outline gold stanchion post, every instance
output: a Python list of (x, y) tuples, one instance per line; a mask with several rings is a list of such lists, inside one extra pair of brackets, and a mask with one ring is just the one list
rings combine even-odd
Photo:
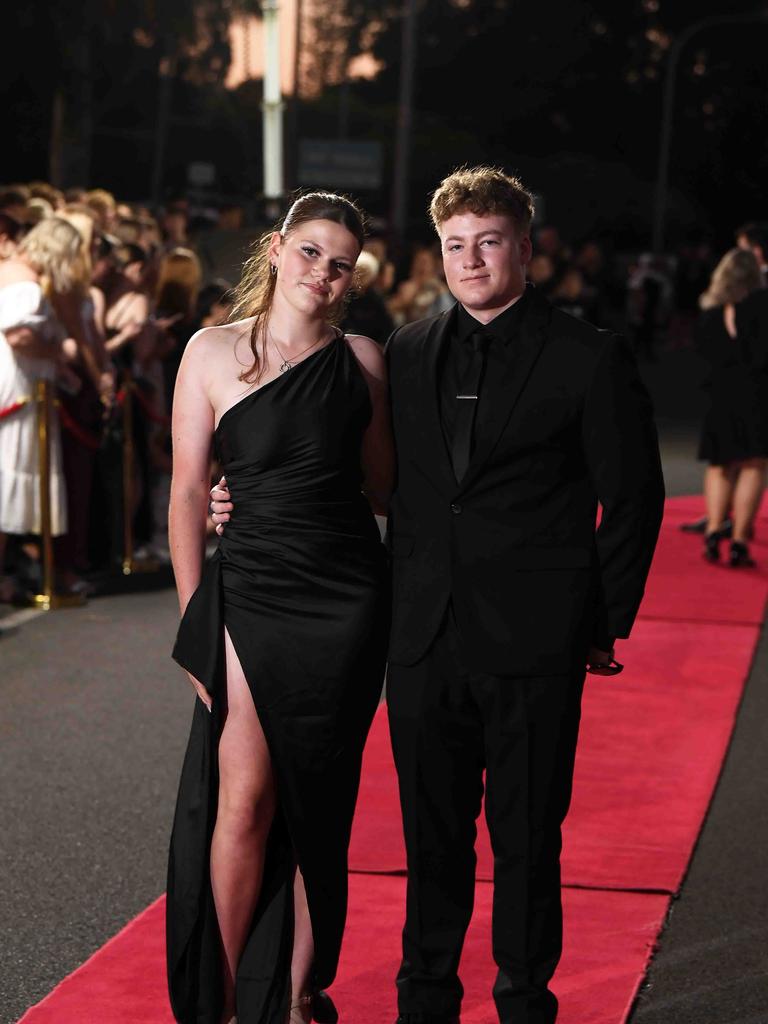
[(135, 559), (134, 552), (133, 523), (135, 464), (133, 392), (135, 385), (130, 374), (126, 372), (123, 387), (123, 470), (122, 474), (123, 484), (123, 552), (122, 571), (124, 575), (131, 575), (135, 573), (157, 571), (159, 567), (156, 561), (149, 559)]
[(51, 382), (45, 379), (38, 379), (36, 386), (36, 397), (38, 440), (41, 556), (42, 568), (42, 592), (32, 596), (33, 604), (39, 608), (47, 611), (61, 608), (82, 606), (85, 602), (83, 595), (58, 595), (55, 591), (54, 559), (51, 517), (51, 428), (53, 403)]

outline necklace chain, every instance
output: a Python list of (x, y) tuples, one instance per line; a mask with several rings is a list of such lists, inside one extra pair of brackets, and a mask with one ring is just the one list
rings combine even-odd
[(270, 339), (282, 360), (279, 369), (281, 373), (285, 373), (293, 368), (297, 359), (317, 346), (324, 338), (319, 338), (313, 343), (292, 357), (292, 360), (284, 355), (277, 343), (268, 326), (267, 329)]

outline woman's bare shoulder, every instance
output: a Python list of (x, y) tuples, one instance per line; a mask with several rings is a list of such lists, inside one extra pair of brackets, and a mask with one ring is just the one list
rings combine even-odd
[(0, 262), (0, 287), (7, 287), (14, 284), (37, 284), (39, 280), (38, 276), (32, 268), (22, 261), (11, 258), (5, 261)]
[(186, 351), (194, 358), (202, 358), (229, 350), (233, 351), (238, 343), (249, 338), (253, 324), (253, 318), (221, 325), (202, 328), (192, 335), (186, 347)]

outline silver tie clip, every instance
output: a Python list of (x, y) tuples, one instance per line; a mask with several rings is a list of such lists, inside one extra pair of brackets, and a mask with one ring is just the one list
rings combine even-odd
[(455, 399), (471, 399), (476, 400), (478, 396), (475, 394), (457, 394)]

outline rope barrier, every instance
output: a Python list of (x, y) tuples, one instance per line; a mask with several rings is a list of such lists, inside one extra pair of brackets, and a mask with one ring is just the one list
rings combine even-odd
[(78, 441), (86, 447), (93, 451), (98, 451), (101, 446), (101, 439), (84, 428), (75, 420), (63, 405), (56, 403), (58, 410), (61, 426)]
[(135, 396), (148, 418), (155, 423), (160, 425), (167, 426), (171, 425), (171, 418), (165, 415), (158, 414), (152, 407), (150, 402), (135, 382), (126, 383), (116, 394), (116, 400), (121, 406), (124, 402), (128, 391)]
[(55, 575), (51, 509), (51, 430), (54, 411), (54, 405), (51, 382), (45, 379), (39, 379), (36, 383), (38, 450), (41, 555), (42, 565), (42, 590), (32, 598), (33, 604), (45, 611), (59, 608), (78, 606), (84, 604), (84, 598), (80, 595), (60, 595), (55, 592)]
[(32, 396), (26, 396), (16, 400), (15, 402), (0, 410), (0, 421), (12, 415), (33, 401)]

